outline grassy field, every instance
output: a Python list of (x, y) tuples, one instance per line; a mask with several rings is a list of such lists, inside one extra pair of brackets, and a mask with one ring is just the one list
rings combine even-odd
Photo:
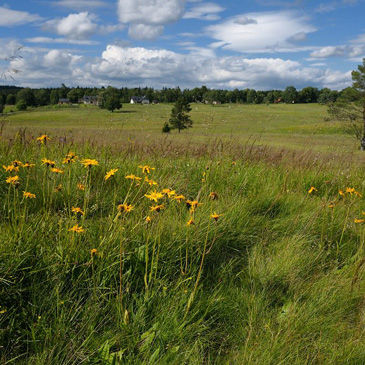
[[(160, 105), (147, 107), (124, 105), (122, 113), (111, 113), (94, 108), (43, 109), (7, 115), (0, 140), (1, 172), (0, 180), (0, 364), (293, 364), (363, 364), (365, 357), (365, 269), (364, 246), (365, 234), (364, 169), (365, 157), (357, 148), (357, 142), (345, 135), (339, 126), (324, 122), (325, 108), (317, 105), (193, 106), (194, 128), (164, 137), (160, 131), (172, 106)], [(40, 133), (48, 133), (52, 140), (39, 140)]]
[[(194, 122), (193, 128), (178, 135), (176, 131), (172, 132), (170, 139), (186, 143), (199, 143), (216, 138), (220, 138), (226, 141), (235, 141), (241, 144), (249, 141), (261, 145), (266, 145), (289, 148), (307, 148), (310, 143), (314, 149), (321, 151), (332, 150), (346, 151), (354, 145), (352, 138), (346, 135), (341, 124), (324, 121), (327, 115), (325, 106), (314, 104), (245, 105), (237, 104), (215, 106), (200, 104), (192, 104), (191, 118)], [(113, 113), (96, 107), (52, 108), (38, 108), (32, 111), (9, 113), (7, 117), (7, 128), (12, 132), (22, 128), (28, 128), (37, 133), (51, 133), (65, 136), (70, 139), (80, 140), (80, 138), (91, 137), (101, 141), (120, 142), (127, 138), (144, 141), (161, 138), (161, 132), (164, 122), (169, 120), (172, 104), (147, 105), (149, 106), (124, 104), (122, 110)], [(7, 110), (15, 109), (8, 106)]]

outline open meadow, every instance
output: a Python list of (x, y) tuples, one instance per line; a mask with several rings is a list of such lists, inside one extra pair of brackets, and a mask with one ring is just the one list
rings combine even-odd
[(363, 364), (365, 357), (365, 262), (364, 251), (365, 229), (364, 173), (365, 153), (358, 150), (358, 141), (346, 134), (341, 124), (326, 122), (326, 107), (317, 104), (273, 105), (192, 105), (193, 128), (167, 135), (161, 132), (164, 122), (168, 120), (172, 105), (166, 104), (144, 106), (124, 104), (121, 111), (113, 113), (93, 107), (45, 108), (9, 113), (3, 118), (0, 151), (1, 166), (0, 203), (0, 363), (11, 364), (342, 364)]

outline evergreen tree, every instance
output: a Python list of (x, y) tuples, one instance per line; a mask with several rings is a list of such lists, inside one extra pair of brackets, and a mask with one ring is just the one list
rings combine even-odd
[(171, 129), (178, 129), (179, 133), (183, 129), (191, 128), (193, 123), (193, 122), (190, 118), (189, 114), (188, 114), (191, 110), (190, 104), (182, 97), (180, 97), (176, 101), (172, 110), (169, 122), (171, 126)]

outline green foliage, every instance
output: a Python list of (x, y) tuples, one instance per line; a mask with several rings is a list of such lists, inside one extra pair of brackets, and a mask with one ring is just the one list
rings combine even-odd
[(163, 133), (168, 133), (172, 130), (171, 129), (168, 123), (166, 122), (165, 122), (163, 127), (162, 130)]
[(9, 105), (15, 105), (16, 101), (16, 95), (12, 94), (8, 94), (6, 98), (6, 104)]
[(122, 108), (121, 100), (120, 97), (118, 89), (109, 86), (107, 89), (99, 94), (99, 107), (102, 109), (106, 109), (112, 112), (115, 110)]
[(171, 115), (169, 121), (172, 130), (173, 129), (178, 129), (179, 132), (184, 129), (191, 128), (193, 124), (193, 122), (188, 114), (191, 110), (190, 104), (182, 97), (180, 97), (175, 103), (173, 109), (172, 107)]
[(287, 86), (282, 95), (283, 97), (284, 102), (289, 103), (294, 103), (298, 101), (298, 93), (295, 87), (293, 86)]
[(17, 94), (17, 101), (21, 101), (21, 100), (25, 102), (27, 106), (36, 106), (34, 92), (29, 88), (24, 88), (26, 89), (21, 89)]
[(22, 100), (20, 100), (16, 103), (15, 108), (16, 106), (17, 110), (21, 111), (25, 111), (27, 109), (27, 105), (26, 101)]

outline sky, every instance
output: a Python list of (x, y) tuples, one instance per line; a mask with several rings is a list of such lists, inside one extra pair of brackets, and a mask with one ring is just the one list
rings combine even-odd
[(198, 0), (8, 0), (4, 2), (0, 1), (0, 84), (27, 87), (59, 87), (63, 83), (70, 87), (99, 87), (103, 86), (126, 87), (153, 87), (159, 89), (166, 87), (195, 88), (203, 85), (215, 89), (239, 89), (252, 88), (257, 90), (284, 89), (288, 86), (295, 86), (298, 90), (308, 86), (340, 90), (352, 85), (351, 72), (360, 64), (365, 56), (365, 0), (223, 0), (212, 1)]

